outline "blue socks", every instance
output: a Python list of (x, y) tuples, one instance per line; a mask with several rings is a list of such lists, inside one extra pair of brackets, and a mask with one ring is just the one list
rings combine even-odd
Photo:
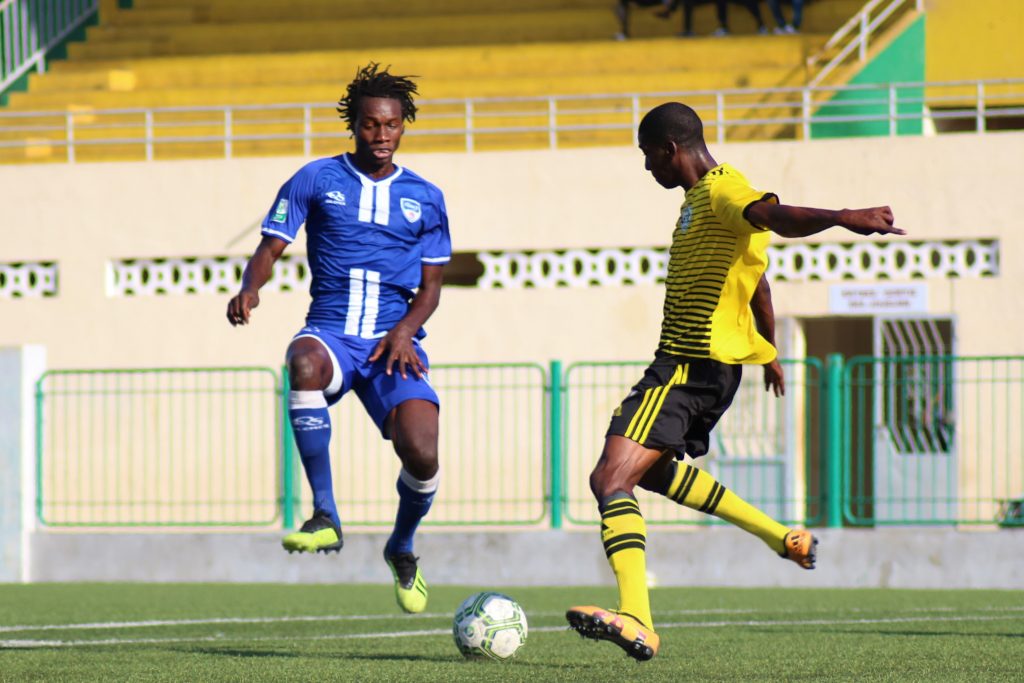
[(313, 505), (315, 510), (321, 510), (328, 513), (336, 525), (341, 526), (334, 497), (329, 451), (331, 426), (327, 403), (321, 391), (293, 391), (289, 395), (289, 415), (294, 436), (303, 466), (313, 494)]
[(426, 515), (430, 508), (439, 484), (440, 472), (426, 482), (417, 480), (403, 468), (396, 485), (400, 500), (394, 529), (386, 545), (386, 554), (413, 553), (413, 537), (421, 519)]

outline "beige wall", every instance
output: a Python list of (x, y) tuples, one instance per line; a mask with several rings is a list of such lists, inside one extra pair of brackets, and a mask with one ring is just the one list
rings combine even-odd
[[(253, 223), (267, 210), (280, 183), (303, 162), (299, 158), (109, 164), (13, 166), (0, 168), (6, 236), (0, 262), (55, 260), (60, 264), (60, 296), (50, 299), (0, 299), (0, 344), (44, 343), (53, 368), (247, 364), (278, 365), (289, 338), (301, 324), (308, 301), (306, 293), (266, 294), (250, 328), (230, 329), (223, 316), (228, 295), (107, 298), (104, 288), (105, 263), (109, 258), (248, 255), (259, 239)], [(961, 354), (1024, 353), (1017, 295), (1024, 283), (1024, 242), (1017, 227), (1024, 205), (1016, 180), (1024, 153), (1024, 133), (977, 136), (759, 143), (714, 146), (712, 154), (741, 168), (757, 187), (778, 192), (785, 202), (833, 207), (891, 204), (910, 239), (1000, 238), (1002, 247), (1001, 275), (992, 279), (928, 280), (932, 313), (957, 316)], [(448, 200), (454, 246), (459, 251), (619, 246), (665, 246), (683, 193), (660, 189), (644, 170), (641, 153), (633, 148), (410, 156), (402, 161), (443, 188)], [(649, 356), (657, 340), (662, 294), (659, 285), (578, 289), (487, 290), (446, 288), (439, 311), (428, 325), (427, 348), (435, 362), (643, 359)], [(829, 283), (776, 283), (776, 311), (779, 316), (825, 315)], [(832, 230), (821, 239), (848, 241), (861, 238)]]

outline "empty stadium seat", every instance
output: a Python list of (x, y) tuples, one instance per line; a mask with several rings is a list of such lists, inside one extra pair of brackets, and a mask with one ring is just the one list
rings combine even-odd
[[(0, 161), (66, 159), (67, 112), (74, 112), (76, 159), (144, 159), (147, 152), (140, 143), (92, 144), (107, 140), (140, 139), (147, 125), (141, 113), (103, 114), (113, 109), (257, 105), (257, 111), (236, 112), (226, 125), (223, 112), (156, 112), (150, 122), (157, 137), (217, 138), (231, 125), (233, 134), (251, 137), (232, 144), (232, 154), (298, 154), (338, 147), (338, 139), (319, 140), (312, 150), (295, 140), (267, 140), (274, 135), (300, 136), (304, 130), (345, 132), (330, 110), (358, 66), (373, 60), (392, 65), (395, 72), (419, 75), (421, 99), (528, 97), (756, 88), (803, 84), (805, 58), (861, 6), (858, 0), (809, 3), (802, 35), (758, 36), (751, 16), (736, 7), (729, 22), (735, 35), (727, 38), (675, 38), (679, 16), (664, 22), (648, 11), (634, 12), (633, 41), (612, 41), (618, 26), (609, 0), (448, 0), (402, 0), (388, 4), (387, 22), (379, 20), (380, 4), (372, 0), (308, 0), (302, 3), (280, 3), (273, 0), (135, 0), (131, 9), (108, 9), (82, 42), (69, 45), (67, 60), (51, 63), (48, 73), (31, 75), (27, 92), (10, 94), (8, 112), (55, 112), (19, 120), (19, 130), (0, 130), (0, 140), (32, 139), (32, 146), (0, 149)], [(635, 113), (616, 105), (609, 110), (558, 111), (558, 125), (588, 126), (605, 122), (623, 123), (622, 131), (570, 131), (559, 136), (559, 144), (626, 144)], [(407, 146), (417, 150), (466, 148), (464, 136), (442, 133), (466, 124), (444, 114), (455, 106), (426, 105)], [(543, 105), (535, 111), (483, 112), (474, 127), (546, 127), (550, 113)], [(153, 144), (148, 153), (154, 157), (223, 155), (222, 141)], [(550, 143), (546, 132), (526, 131), (504, 137), (483, 132), (475, 139), (476, 148), (511, 148)], [(316, 120), (304, 122), (301, 110), (258, 111), (262, 106), (318, 102)], [(695, 14), (696, 30), (703, 35), (715, 28), (712, 6), (700, 6)], [(739, 137), (771, 136), (779, 131), (750, 129)]]

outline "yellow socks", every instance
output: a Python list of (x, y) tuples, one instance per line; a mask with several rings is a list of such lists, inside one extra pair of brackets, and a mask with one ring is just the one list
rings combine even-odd
[(633, 496), (625, 493), (617, 493), (601, 501), (602, 539), (609, 562), (616, 576), (620, 595), (619, 611), (635, 618), (649, 628), (653, 627), (646, 578), (646, 527), (637, 502)]
[(665, 492), (667, 497), (682, 505), (723, 519), (757, 536), (777, 553), (782, 554), (784, 550), (784, 540), (789, 528), (780, 524), (727, 489), (706, 472), (683, 462), (676, 462), (675, 474)]

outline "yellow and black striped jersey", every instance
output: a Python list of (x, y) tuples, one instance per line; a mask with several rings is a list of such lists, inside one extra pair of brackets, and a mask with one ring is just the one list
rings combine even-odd
[(755, 191), (743, 175), (728, 164), (721, 164), (707, 172), (687, 193), (673, 237), (668, 268), (664, 318), (658, 351), (679, 355), (712, 359), (731, 364), (763, 364), (775, 359), (776, 349), (757, 332), (750, 306), (752, 295), (767, 265), (768, 230), (747, 221), (745, 209), (758, 200), (777, 202), (777, 195)]

